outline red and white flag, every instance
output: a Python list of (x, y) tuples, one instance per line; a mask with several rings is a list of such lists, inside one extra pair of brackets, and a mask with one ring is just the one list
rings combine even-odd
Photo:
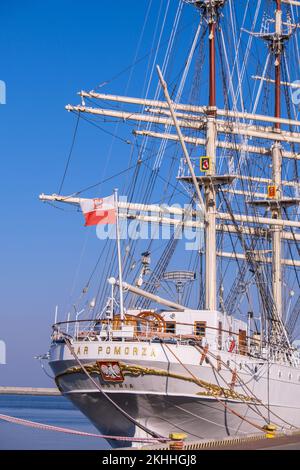
[(85, 226), (89, 226), (101, 224), (116, 224), (116, 210), (114, 197), (113, 195), (102, 199), (89, 199), (83, 200), (80, 204), (83, 213), (85, 218)]

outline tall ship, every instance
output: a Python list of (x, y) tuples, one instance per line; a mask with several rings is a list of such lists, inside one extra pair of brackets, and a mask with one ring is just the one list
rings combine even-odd
[[(65, 320), (54, 324), (48, 359), (59, 390), (83, 412), (102, 434), (112, 437), (110, 441), (113, 446), (124, 445), (113, 437), (164, 441), (174, 432), (187, 434), (188, 441), (260, 433), (272, 427), (285, 432), (300, 427), (300, 358), (295, 341), (299, 338), (300, 288), (300, 222), (299, 218), (300, 102), (299, 1), (292, 0), (188, 0), (173, 2), (165, 0), (160, 3), (153, 45), (145, 72), (145, 97), (106, 94), (100, 89), (79, 92), (79, 104), (65, 107), (76, 116), (76, 126), (83, 119), (109, 133), (113, 122), (115, 134), (129, 149), (129, 164), (124, 172), (123, 153), (118, 147), (115, 158), (120, 171), (103, 186), (69, 194), (39, 195), (42, 201), (75, 207), (84, 214), (85, 225), (96, 228), (100, 253), (91, 275), (71, 313), (66, 312)], [(153, 5), (149, 1), (148, 16)]]

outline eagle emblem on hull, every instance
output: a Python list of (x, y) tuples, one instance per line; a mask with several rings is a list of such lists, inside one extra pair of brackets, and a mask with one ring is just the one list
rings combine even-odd
[(119, 362), (115, 361), (97, 361), (97, 364), (99, 368), (101, 375), (102, 379), (107, 382), (122, 382), (124, 381), (124, 377), (120, 367)]

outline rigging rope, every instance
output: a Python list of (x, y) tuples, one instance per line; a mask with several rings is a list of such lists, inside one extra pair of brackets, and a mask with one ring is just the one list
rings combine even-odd
[(83, 371), (91, 381), (99, 392), (109, 401), (111, 405), (115, 408), (125, 417), (132, 423), (139, 428), (145, 432), (158, 440), (164, 441), (164, 442), (168, 439), (151, 430), (137, 421), (122, 408), (116, 403), (109, 396), (99, 385), (92, 377), (78, 357), (73, 348), (69, 339), (65, 335), (64, 338), (65, 342), (71, 354), (74, 358)]
[[(242, 379), (238, 373), (237, 374), (237, 378), (241, 385), (245, 387), (252, 397), (259, 402), (259, 405), (263, 406), (269, 412), (286, 424), (291, 427), (296, 428), (294, 425), (286, 421), (274, 412), (269, 409), (269, 407), (259, 400), (259, 399), (254, 393)], [(235, 371), (227, 364), (226, 364), (221, 358), (220, 363), (224, 366), (232, 373)], [(202, 346), (194, 344), (193, 346), (202, 354), (204, 350)], [(215, 354), (213, 354), (209, 349), (206, 354), (212, 356), (215, 360), (219, 360)], [(224, 381), (226, 380), (221, 376), (220, 371), (214, 367), (212, 363), (210, 362), (211, 367), (213, 367), (215, 371), (219, 374)], [(265, 420), (267, 423), (267, 420), (261, 415)], [(261, 412), (256, 411), (259, 413)]]
[(249, 247), (237, 223), (233, 212), (221, 188), (220, 191), (223, 195), (227, 210), (231, 217), (231, 219), (236, 228), (237, 233), (247, 261), (256, 277), (258, 287), (262, 303), (268, 320), (272, 322), (274, 329), (278, 336), (276, 340), (282, 339), (289, 350), (290, 350), (290, 345), (286, 330), (279, 316), (275, 306), (270, 286), (266, 278), (266, 274), (261, 267), (255, 257), (253, 246)]
[[(230, 407), (229, 407), (227, 403), (223, 403), (225, 402), (217, 396), (215, 395), (214, 394), (214, 398), (227, 410), (231, 413), (254, 427), (260, 431), (264, 431), (263, 427), (260, 426), (255, 423), (252, 422), (246, 418), (241, 415)], [(198, 381), (198, 379), (178, 357), (171, 349), (166, 343), (164, 345), (171, 353), (182, 367), (192, 376), (194, 380)]]
[(73, 136), (72, 141), (71, 147), (69, 153), (65, 168), (61, 183), (59, 189), (58, 194), (61, 194), (61, 191), (63, 187), (66, 176), (70, 163), (73, 152), (74, 147), (76, 139), (78, 128), (79, 123), (81, 115), (81, 114), (79, 111), (77, 114), (77, 119)]
[[(183, 230), (183, 225), (178, 225), (171, 237), (166, 247), (155, 268), (152, 272), (149, 280), (150, 286), (147, 290), (147, 292), (154, 293), (157, 287), (156, 284), (157, 280), (161, 281), (162, 277), (166, 270), (171, 260), (176, 248), (181, 234)], [(137, 302), (137, 307), (142, 308), (148, 308), (152, 300), (144, 298)], [(192, 200), (189, 206), (183, 217), (183, 223), (191, 212), (192, 206)]]

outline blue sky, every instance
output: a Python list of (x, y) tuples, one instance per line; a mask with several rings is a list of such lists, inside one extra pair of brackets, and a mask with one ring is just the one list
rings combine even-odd
[[(53, 321), (55, 304), (63, 305), (78, 286), (72, 288), (81, 256), (84, 276), (97, 249), (95, 234), (84, 230), (80, 214), (56, 210), (39, 202), (38, 196), (41, 192), (52, 193), (58, 191), (73, 134), (76, 118), (64, 110), (65, 104), (78, 102), (76, 92), (83, 88), (90, 89), (113, 76), (132, 63), (144, 20), (147, 4), (138, 0), (109, 2), (90, 0), (83, 2), (64, 0), (13, 2), (2, 0), (1, 5), (0, 55), (1, 59), (0, 78), (7, 83), (7, 104), (0, 106), (1, 192), (2, 209), (1, 254), (2, 272), (0, 290), (1, 305), (0, 322), (0, 339), (5, 340), (7, 347), (7, 366), (0, 366), (0, 385), (41, 385), (52, 384), (41, 371), (37, 362), (32, 359), (35, 354), (46, 352), (49, 345), (50, 325)], [(103, 172), (103, 161), (110, 149), (111, 138), (84, 124), (79, 130), (78, 142), (74, 150), (72, 170), (65, 183), (66, 192), (85, 187), (127, 166), (127, 147), (124, 154), (124, 162), (120, 161), (122, 148), (111, 160), (107, 172)], [(123, 77), (109, 91), (124, 94), (127, 79)], [(151, 27), (145, 38), (146, 46), (151, 43)], [(83, 247), (87, 248), (82, 257)]]

